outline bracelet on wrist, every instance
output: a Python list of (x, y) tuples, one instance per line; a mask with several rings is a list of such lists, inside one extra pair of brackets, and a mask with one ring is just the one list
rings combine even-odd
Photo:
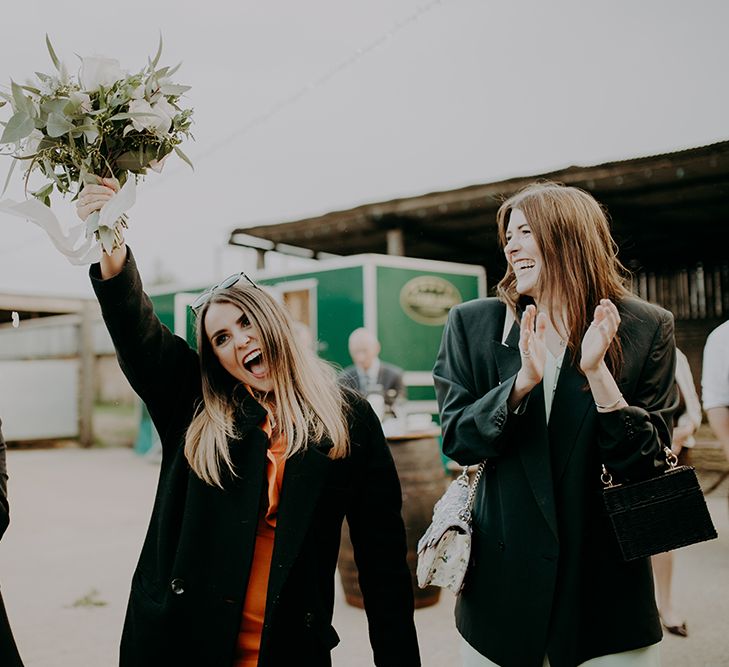
[(605, 411), (607, 410), (611, 410), (617, 407), (624, 399), (621, 393), (618, 398), (613, 402), (607, 405), (601, 405), (595, 402), (596, 409)]

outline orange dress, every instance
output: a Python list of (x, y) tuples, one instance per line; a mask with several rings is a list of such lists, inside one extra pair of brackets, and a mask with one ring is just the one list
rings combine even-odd
[[(267, 505), (260, 514), (257, 530), (253, 557), (236, 648), (234, 667), (257, 667), (266, 603), (268, 582), (273, 551), (278, 507), (284, 471), (286, 443), (283, 437), (279, 436), (271, 441), (267, 454), (266, 468), (267, 484)], [(272, 431), (268, 416), (261, 427), (271, 437)]]

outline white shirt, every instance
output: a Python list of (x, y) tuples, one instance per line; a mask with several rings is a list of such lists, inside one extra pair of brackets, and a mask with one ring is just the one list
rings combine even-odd
[(704, 410), (719, 407), (729, 407), (729, 320), (712, 331), (708, 337), (704, 349), (702, 369), (702, 398)]
[[(561, 353), (556, 357), (547, 349), (543, 379), (543, 389), (545, 405), (546, 421), (549, 421), (553, 399), (556, 388), (561, 367), (564, 357), (566, 347), (566, 343), (561, 346)], [(515, 319), (511, 310), (507, 305), (507, 309), (502, 336), (502, 344), (504, 345)], [(524, 410), (524, 400), (514, 411), (515, 413), (522, 414)]]
[(556, 390), (559, 375), (565, 352), (565, 346), (560, 347), (562, 351), (559, 356), (555, 356), (547, 349), (545, 358), (545, 362), (543, 378), (543, 388), (545, 407), (546, 418), (547, 424), (549, 421), (554, 394)]

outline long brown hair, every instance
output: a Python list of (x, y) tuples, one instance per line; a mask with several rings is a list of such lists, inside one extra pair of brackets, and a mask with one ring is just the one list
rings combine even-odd
[[(537, 182), (527, 186), (503, 202), (497, 213), (498, 234), (501, 247), (507, 245), (506, 232), (512, 210), (519, 209), (524, 215), (544, 259), (536, 288), (538, 294), (545, 294), (549, 297), (545, 305), (552, 320), (565, 309), (569, 331), (568, 347), (572, 353), (579, 349), (584, 335), (591, 322), (600, 299), (606, 298), (616, 301), (629, 295), (630, 274), (617, 258), (618, 248), (611, 235), (608, 215), (601, 205), (588, 193), (578, 188), (551, 182)], [(524, 299), (516, 290), (516, 278), (512, 267), (508, 264), (506, 272), (497, 287), (498, 296), (517, 314), (525, 304)], [(622, 362), (622, 347), (616, 335), (607, 353), (607, 363), (613, 373), (619, 372)]]
[(229, 303), (241, 309), (258, 332), (261, 350), (273, 383), (273, 396), (254, 395), (266, 408), (287, 444), (287, 458), (307, 448), (310, 439), (318, 441), (327, 436), (333, 445), (329, 452), (330, 458), (343, 458), (349, 453), (349, 439), (346, 416), (346, 405), (333, 368), (300, 342), (294, 331), (292, 321), (286, 309), (262, 289), (246, 285), (217, 290), (200, 310), (197, 319), (197, 338), (201, 369), (203, 400), (186, 433), (185, 454), (191, 467), (201, 479), (212, 485), (221, 486), (221, 464), (233, 472), (228, 446), (228, 439), (235, 436), (233, 390), (238, 382), (220, 365), (205, 331), (205, 317), (211, 303)]

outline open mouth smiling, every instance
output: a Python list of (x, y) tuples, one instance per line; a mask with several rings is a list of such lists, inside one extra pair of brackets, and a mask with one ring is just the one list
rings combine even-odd
[(265, 374), (266, 370), (263, 361), (263, 357), (260, 349), (255, 349), (246, 354), (242, 361), (244, 368), (255, 376), (261, 376)]
[(521, 259), (513, 261), (513, 267), (516, 272), (522, 272), (531, 269), (535, 267), (535, 261), (530, 259)]

